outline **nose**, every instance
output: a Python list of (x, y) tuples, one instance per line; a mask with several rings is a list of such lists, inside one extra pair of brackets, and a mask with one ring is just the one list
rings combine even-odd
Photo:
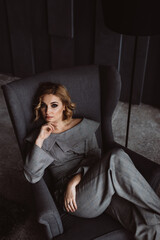
[(51, 112), (51, 108), (48, 106), (46, 106), (45, 111), (46, 114), (49, 114)]

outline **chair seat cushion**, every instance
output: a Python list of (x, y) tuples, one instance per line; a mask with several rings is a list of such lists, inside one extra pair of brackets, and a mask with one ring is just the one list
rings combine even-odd
[(55, 240), (85, 240), (97, 239), (98, 240), (131, 240), (132, 238), (131, 234), (124, 229), (120, 224), (105, 213), (98, 217), (94, 218), (87, 219), (85, 218), (80, 218), (70, 215), (66, 213), (62, 216), (62, 220), (64, 228), (64, 232), (63, 234), (56, 237), (55, 236)]

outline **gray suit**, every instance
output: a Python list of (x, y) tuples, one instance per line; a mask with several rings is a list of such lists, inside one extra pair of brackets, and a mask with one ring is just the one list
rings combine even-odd
[[(49, 138), (45, 140), (42, 149), (35, 145), (33, 145), (32, 149), (28, 154), (26, 158), (26, 163), (24, 167), (24, 172), (27, 180), (33, 183), (39, 181), (42, 177), (46, 168), (49, 168), (53, 176), (57, 199), (62, 199), (66, 184), (73, 175), (80, 172), (82, 173), (82, 179), (80, 183), (77, 187), (77, 193), (76, 197), (78, 209), (73, 214), (77, 216), (90, 218), (98, 216), (105, 211), (121, 222), (122, 225), (135, 234), (135, 238), (139, 240), (160, 240), (160, 201), (158, 197), (146, 181), (137, 170), (129, 157), (123, 150), (119, 149), (113, 150), (101, 158), (100, 153), (95, 134), (99, 124), (93, 121), (84, 118), (79, 124), (69, 130), (59, 134), (51, 134)], [(34, 133), (27, 137), (25, 141), (33, 143), (37, 135), (37, 132)]]

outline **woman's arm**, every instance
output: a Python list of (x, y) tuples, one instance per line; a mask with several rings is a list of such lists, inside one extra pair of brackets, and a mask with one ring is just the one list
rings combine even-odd
[[(66, 210), (69, 212), (69, 211), (73, 212), (76, 211), (77, 207), (76, 200), (76, 186), (80, 183), (81, 179), (85, 174), (88, 170), (88, 169), (94, 162), (99, 160), (101, 156), (101, 152), (97, 142), (97, 139), (95, 133), (94, 133), (87, 139), (86, 139), (84, 152), (85, 150), (85, 156), (83, 160), (78, 165), (73, 173), (74, 176), (70, 181), (67, 186), (64, 198), (64, 202)], [(70, 203), (69, 205), (67, 204)]]
[(34, 183), (38, 182), (42, 177), (46, 168), (52, 163), (54, 159), (53, 158), (50, 154), (43, 150), (42, 147), (44, 140), (50, 136), (50, 135), (54, 130), (53, 126), (50, 124), (46, 124), (42, 126), (39, 134), (36, 140), (34, 145), (30, 149), (26, 155), (26, 159), (24, 167), (24, 174), (26, 178), (29, 182)]
[(81, 173), (79, 173), (73, 177), (69, 182), (67, 186), (64, 198), (64, 204), (67, 211), (70, 212), (68, 211), (75, 212), (77, 210), (76, 197), (76, 186), (80, 183), (81, 179)]
[(54, 130), (54, 126), (51, 124), (48, 123), (42, 126), (39, 134), (35, 142), (35, 144), (41, 148), (45, 139), (47, 139)]

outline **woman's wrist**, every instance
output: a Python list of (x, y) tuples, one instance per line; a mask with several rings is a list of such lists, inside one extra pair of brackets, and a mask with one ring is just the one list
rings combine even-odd
[(69, 183), (71, 187), (76, 187), (79, 183), (81, 180), (81, 173), (79, 173), (73, 177), (70, 181)]
[(41, 148), (43, 144), (44, 139), (43, 139), (39, 137), (38, 137), (35, 142), (35, 144)]

